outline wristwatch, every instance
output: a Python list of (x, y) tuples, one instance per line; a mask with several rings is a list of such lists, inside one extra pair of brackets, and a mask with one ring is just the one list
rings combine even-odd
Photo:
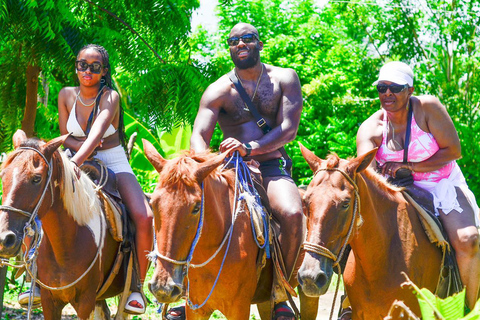
[(248, 157), (251, 153), (252, 149), (252, 146), (248, 143), (244, 143), (243, 145), (246, 150), (246, 155), (244, 155)]

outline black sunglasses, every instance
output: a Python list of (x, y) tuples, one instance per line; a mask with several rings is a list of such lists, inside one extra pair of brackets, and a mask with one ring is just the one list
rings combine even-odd
[(95, 74), (99, 74), (102, 72), (103, 66), (102, 64), (98, 62), (94, 62), (91, 64), (89, 64), (85, 61), (76, 61), (75, 64), (77, 70), (81, 72), (85, 72), (89, 67), (90, 69), (90, 71)]
[(401, 85), (397, 84), (385, 85), (387, 84), (378, 84), (377, 87), (377, 91), (380, 93), (386, 93), (388, 88), (389, 90), (390, 88), (391, 93), (399, 93), (409, 87), (408, 84)]
[(227, 42), (229, 46), (236, 46), (238, 45), (240, 40), (246, 44), (253, 42), (255, 39), (259, 40), (256, 34), (252, 33), (248, 34), (246, 34), (240, 37), (231, 37), (227, 39)]

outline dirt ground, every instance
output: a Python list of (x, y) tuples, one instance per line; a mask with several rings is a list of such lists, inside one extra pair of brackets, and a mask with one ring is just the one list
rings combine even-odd
[[(317, 317), (318, 320), (325, 320), (329, 319), (331, 309), (334, 295), (334, 291), (330, 291), (321, 297), (320, 296), (319, 307)], [(10, 304), (6, 301), (4, 305), (5, 308), (2, 315), (2, 319), (27, 319), (27, 314), (26, 310), (20, 308), (18, 304)], [(62, 320), (73, 319), (77, 319), (77, 318), (73, 309), (71, 306), (67, 306), (63, 311)], [(40, 311), (39, 312), (32, 314), (31, 320), (43, 320), (44, 318)], [(259, 319), (259, 315), (255, 306), (252, 306), (251, 311), (251, 315), (254, 315), (256, 319)], [(334, 315), (333, 319), (336, 319), (335, 315), (338, 313), (339, 300), (338, 296), (335, 306)], [(146, 317), (142, 317), (142, 319), (155, 319), (150, 316)], [(298, 300), (294, 301), (298, 304)]]

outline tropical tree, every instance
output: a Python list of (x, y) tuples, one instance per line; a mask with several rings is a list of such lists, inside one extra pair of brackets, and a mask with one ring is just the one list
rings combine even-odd
[(12, 132), (21, 125), (27, 132), (43, 138), (50, 138), (58, 134), (56, 99), (60, 88), (67, 85), (75, 85), (74, 63), (76, 54), (81, 47), (89, 43), (97, 43), (103, 45), (109, 53), (114, 76), (123, 95), (123, 108), (151, 129), (160, 128), (169, 130), (181, 123), (191, 121), (192, 109), (196, 107), (205, 82), (199, 68), (193, 67), (189, 55), (188, 37), (191, 13), (199, 4), (198, 0), (93, 1), (87, 0), (66, 1), (52, 0), (5, 0), (0, 6), (0, 70), (3, 76), (0, 83), (0, 151), (9, 150)]
[[(478, 1), (428, 1), (393, 0), (372, 2), (362, 1), (330, 1), (324, 5), (312, 0), (254, 0), (250, 1), (231, 1), (230, 5), (218, 7), (219, 29), (215, 36), (206, 36), (204, 30), (199, 30), (200, 38), (210, 40), (202, 44), (202, 59), (209, 60), (211, 75), (217, 77), (232, 68), (225, 40), (232, 26), (241, 21), (250, 23), (256, 26), (264, 43), (262, 61), (279, 66), (295, 68), (301, 80), (304, 99), (304, 109), (297, 139), (323, 157), (332, 150), (343, 157), (356, 155), (355, 138), (358, 127), (365, 119), (380, 107), (377, 94), (372, 84), (376, 79), (380, 66), (388, 60), (402, 60), (413, 66), (416, 75), (415, 86), (416, 94), (432, 94), (438, 96), (449, 112), (459, 133), (462, 145), (463, 157), (459, 162), (475, 193), (480, 197), (480, 186), (473, 182), (478, 180), (480, 174), (476, 168), (479, 161), (480, 144), (471, 142), (480, 140), (479, 107), (479, 74), (478, 30), (480, 5)], [(286, 147), (294, 159), (294, 178), (300, 183), (308, 183), (310, 173), (298, 150), (295, 142)]]

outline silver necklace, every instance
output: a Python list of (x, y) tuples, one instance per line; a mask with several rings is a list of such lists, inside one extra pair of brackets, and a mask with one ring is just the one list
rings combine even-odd
[[(257, 80), (256, 86), (253, 94), (251, 98), (252, 104), (257, 92), (262, 75), (263, 75), (264, 66), (262, 63), (262, 69), (260, 74)], [(235, 69), (235, 74), (239, 80), (241, 85), (245, 88), (243, 84), (241, 79), (236, 72), (236, 70)], [(244, 108), (245, 111), (250, 111), (246, 103), (244, 103), (245, 107)]]
[(77, 94), (77, 96), (80, 101), (84, 106), (89, 107), (93, 105), (96, 101), (100, 93), (100, 89), (98, 92), (96, 96), (93, 101), (89, 104), (86, 104), (82, 99), (80, 95), (80, 89)]
[(399, 142), (395, 140), (395, 129), (392, 124), (390, 120), (388, 121), (389, 125), (389, 128), (391, 128), (392, 134), (392, 138), (391, 140), (394, 147), (395, 148), (399, 148), (399, 150), (403, 149), (403, 148)]

